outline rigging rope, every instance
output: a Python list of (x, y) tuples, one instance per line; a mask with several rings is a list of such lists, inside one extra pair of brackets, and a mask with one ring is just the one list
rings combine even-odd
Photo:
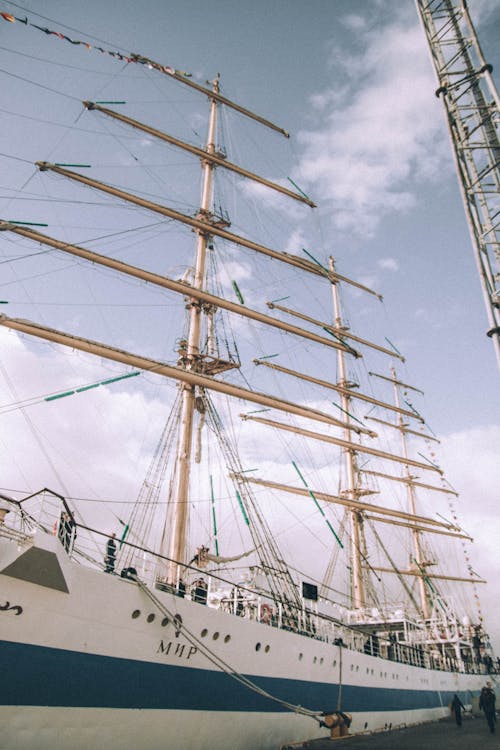
[(383, 543), (379, 534), (378, 533), (372, 520), (368, 519), (368, 522), (371, 530), (395, 572), (400, 582), (408, 596), (414, 606), (417, 613), (420, 613), (421, 609), (420, 605), (418, 604), (399, 569), (386, 547)]
[[(180, 406), (180, 395), (177, 394), (175, 402), (166, 422), (135, 504), (130, 514), (127, 522), (129, 527), (142, 546), (146, 546), (146, 541), (150, 536), (158, 507), (161, 492), (164, 485), (165, 477), (168, 466), (167, 456), (171, 452), (175, 436), (175, 425), (178, 418)], [(126, 547), (119, 558), (119, 565), (126, 567), (131, 566), (135, 551), (130, 547)]]
[[(207, 409), (207, 415), (220, 444), (228, 467), (232, 474), (241, 475), (238, 485), (241, 492), (240, 498), (249, 521), (249, 528), (255, 548), (259, 550), (259, 556), (271, 590), (276, 603), (281, 601), (285, 608), (289, 609), (288, 605), (293, 602), (300, 611), (301, 605), (299, 594), (288, 569), (283, 561), (282, 556), (275, 540), (242, 474), (243, 470), (239, 457), (232, 445), (226, 437), (219, 415), (209, 395), (205, 393)], [(247, 504), (252, 506), (252, 511), (248, 512)], [(289, 615), (293, 617), (294, 612), (290, 611)]]

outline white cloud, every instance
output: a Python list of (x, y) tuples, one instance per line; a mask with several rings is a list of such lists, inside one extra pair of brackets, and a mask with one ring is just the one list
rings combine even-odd
[(474, 570), (489, 581), (487, 586), (478, 586), (478, 592), (483, 606), (486, 628), (490, 631), (495, 648), (500, 652), (500, 626), (498, 620), (498, 606), (500, 571), (500, 561), (498, 553), (500, 546), (500, 517), (499, 513), (500, 487), (500, 463), (498, 455), (498, 447), (500, 443), (500, 425), (493, 424), (486, 427), (476, 427), (451, 434), (442, 440), (443, 464), (454, 486), (460, 494), (457, 504), (457, 514), (464, 528), (476, 540), (471, 550), (471, 559)]
[(399, 270), (400, 266), (398, 260), (394, 258), (389, 257), (379, 259), (378, 264), (380, 268), (387, 270), (393, 271), (395, 272)]
[(344, 27), (352, 31), (357, 31), (355, 32), (363, 31), (366, 27), (367, 22), (365, 17), (355, 14), (348, 14), (342, 17), (341, 22)]
[[(16, 490), (21, 494), (35, 492), (46, 486), (64, 494), (92, 497), (134, 499), (147, 470), (146, 445), (150, 453), (159, 434), (162, 416), (158, 401), (142, 393), (145, 385), (141, 377), (140, 388), (133, 386), (134, 378), (82, 392), (50, 402), (43, 400), (46, 395), (68, 391), (109, 378), (118, 377), (127, 371), (125, 367), (33, 340), (2, 329), (0, 335), (4, 361), (8, 361), (12, 372), (25, 372), (23, 380), (15, 380), (2, 368), (0, 380), (0, 397), (2, 408), (2, 487), (4, 491)], [(35, 403), (21, 408), (28, 398)]]
[(225, 260), (225, 261), (221, 270), (221, 281), (225, 288), (229, 289), (232, 281), (241, 282), (251, 278), (252, 274), (250, 266), (245, 263), (236, 261)]
[(498, 10), (498, 4), (497, 0), (477, 0), (473, 3), (473, 7), (469, 9), (472, 19), (472, 21), (476, 27), (487, 22), (489, 18), (494, 12)]
[(445, 140), (440, 104), (433, 95), (435, 83), (419, 26), (406, 21), (361, 34), (365, 51), (349, 58), (342, 49), (335, 50), (336, 67), (341, 62), (345, 74), (334, 89), (316, 93), (311, 103), (322, 112), (321, 126), (301, 133), (304, 155), (298, 171), (298, 179), (307, 187), (314, 182), (315, 192), (333, 204), (335, 225), (342, 230), (373, 234), (382, 218), (392, 212), (407, 212), (415, 203), (415, 190), (419, 181), (438, 178), (443, 159), (449, 160), (449, 149)]
[[(239, 186), (243, 194), (254, 201), (260, 210), (264, 207), (273, 211), (280, 212), (292, 219), (298, 219), (302, 216), (299, 204), (283, 194), (263, 184), (249, 180), (240, 180)], [(272, 175), (266, 175), (265, 178), (280, 186), (297, 193), (297, 189), (285, 179), (277, 178)]]

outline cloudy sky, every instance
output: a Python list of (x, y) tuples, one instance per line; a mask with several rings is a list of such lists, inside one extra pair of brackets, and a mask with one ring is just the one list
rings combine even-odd
[[(498, 596), (500, 534), (497, 513), (500, 461), (499, 373), (486, 331), (488, 327), (440, 102), (434, 96), (436, 84), (424, 35), (412, 0), (266, 0), (241, 5), (230, 0), (145, 1), (137, 3), (89, 0), (84, 4), (40, 0), (36, 6), (2, 2), (0, 9), (107, 49), (136, 52), (190, 73), (202, 84), (220, 71), (223, 93), (291, 131), (291, 142), (279, 143), (258, 132), (248, 136), (241, 151), (228, 139), (231, 160), (245, 159), (253, 145), (258, 145), (262, 168), (274, 180), (289, 177), (318, 203), (315, 235), (298, 209), (288, 208), (289, 250), (320, 236), (322, 259), (332, 252), (341, 272), (371, 286), (385, 297), (377, 312), (382, 322), (373, 322), (374, 307), (355, 295), (348, 297), (349, 315), (379, 340), (387, 337), (408, 358), (401, 377), (426, 392), (421, 407), (441, 441), (440, 461), (461, 498), (455, 504), (460, 519), (476, 541), (471, 556), (476, 570), (491, 581), (482, 599), (499, 650), (500, 632), (494, 618)], [(52, 185), (42, 211), (40, 202), (29, 202), (30, 195), (40, 196), (41, 185), (31, 166), (38, 158), (77, 162), (89, 156), (78, 152), (76, 134), (90, 125), (74, 106), (82, 98), (107, 99), (129, 75), (117, 61), (24, 26), (0, 21), (0, 61), (4, 124), (0, 133), (2, 217), (62, 224), (61, 211), (52, 204), (58, 187)], [(15, 443), (17, 475), (4, 466), (5, 490), (34, 490), (43, 485), (66, 487), (71, 473), (71, 493), (92, 496), (132, 489), (124, 480), (113, 448), (121, 426), (110, 415), (97, 435), (92, 426), (104, 407), (103, 395), (90, 402), (67, 406), (64, 435), (70, 436), (76, 422), (87, 437), (87, 466), (70, 461), (62, 468), (50, 458), (59, 436), (46, 418), (35, 424), (39, 450), (44, 459), (22, 468), (23, 442)], [(1, 366), (7, 384), (4, 411), (12, 419), (1, 440), (12, 451), (12, 438), (36, 419), (33, 411), (7, 411), (19, 401), (100, 379), (84, 357), (66, 358), (47, 348), (40, 350), (10, 335), (2, 336), (10, 356)], [(44, 281), (52, 272), (64, 277), (64, 262), (54, 258), (52, 268), (42, 267), (37, 288), (28, 287), (26, 266), (6, 270), (2, 293), (13, 316), (41, 318), (55, 326), (62, 311)], [(469, 0), (487, 61), (500, 71), (500, 8), (494, 0)], [(140, 415), (159, 430), (161, 393), (152, 386), (149, 391), (122, 390), (117, 414)], [(85, 333), (86, 322), (96, 314), (83, 305), (83, 292), (75, 285), (73, 307), (69, 306), (68, 280), (60, 288), (75, 331)], [(192, 133), (204, 127), (197, 107), (182, 90), (169, 100), (170, 117), (185, 104)], [(248, 266), (229, 257), (226, 272), (248, 294), (259, 295)], [(140, 432), (129, 435), (126, 454), (134, 457), (133, 475), (143, 476), (148, 465)], [(101, 311), (103, 328), (116, 334), (119, 324), (109, 306)], [(135, 337), (135, 317), (119, 332), (123, 346)], [(158, 259), (158, 270), (182, 273), (182, 264)], [(107, 288), (107, 278), (92, 282), (91, 293), (97, 301)], [(141, 106), (153, 115), (153, 77)], [(78, 207), (82, 240), (87, 226), (87, 206)], [(260, 214), (263, 223), (276, 200), (270, 197)], [(130, 241), (130, 262), (140, 260), (140, 250)], [(113, 173), (114, 181), (126, 184), (128, 173)], [(165, 310), (149, 311), (157, 326)], [(101, 146), (100, 163), (106, 164), (107, 146)], [(7, 260), (12, 250), (4, 241), (3, 251)], [(77, 492), (74, 477), (81, 478), (81, 492)], [(171, 199), (180, 199), (171, 186)], [(243, 227), (244, 214), (235, 214)], [(103, 234), (111, 229), (103, 220)]]

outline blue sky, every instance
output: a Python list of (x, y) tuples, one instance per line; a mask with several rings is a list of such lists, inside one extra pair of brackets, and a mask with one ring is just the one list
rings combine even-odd
[[(255, 171), (264, 168), (272, 179), (293, 178), (319, 205), (316, 218), (289, 210), (290, 244), (302, 241), (323, 258), (333, 252), (340, 272), (361, 280), (385, 295), (381, 305), (347, 293), (348, 318), (378, 341), (387, 337), (408, 357), (402, 378), (425, 391), (422, 409), (434, 431), (442, 437), (443, 464), (453, 485), (460, 490), (459, 513), (477, 540), (475, 555), (478, 570), (491, 580), (485, 600), (492, 615), (499, 595), (497, 552), (500, 539), (496, 508), (500, 473), (497, 451), (500, 435), (498, 372), (491, 344), (485, 334), (487, 322), (440, 102), (434, 96), (436, 81), (413, 1), (328, 0), (237, 3), (219, 0), (176, 3), (145, 0), (141, 4), (90, 0), (84, 4), (40, 0), (32, 11), (29, 5), (2, 2), (0, 8), (31, 20), (108, 49), (140, 53), (160, 62), (189, 72), (202, 84), (220, 71), (223, 93), (285, 127), (293, 134), (290, 143), (241, 122), (243, 145), (229, 158), (248, 162), (253, 147), (259, 154)], [(70, 98), (105, 98), (125, 91), (125, 83), (134, 85), (135, 106), (144, 111), (144, 118), (169, 116), (179, 131), (185, 119), (175, 123), (176, 109), (187, 108), (192, 133), (204, 127), (197, 99), (176, 87), (159, 115), (153, 75), (147, 84), (115, 61), (31, 29), (0, 22), (0, 68), (64, 92), (63, 98), (2, 73), (3, 107), (9, 111), (87, 127)], [(0, 151), (33, 161), (65, 153), (61, 161), (80, 160), (75, 132), (57, 131), (38, 123), (36, 135), (27, 135), (19, 120), (5, 113), (7, 125), (0, 136)], [(487, 61), (493, 64), (498, 85), (500, 7), (491, 0), (471, 0), (469, 4)], [(40, 190), (32, 169), (2, 157), (2, 215), (16, 219), (25, 203), (8, 201), (10, 184)], [(58, 313), (42, 283), (36, 290), (43, 314), (55, 325)], [(247, 269), (234, 269), (245, 295), (259, 292)], [(74, 324), (84, 330), (88, 310), (72, 309)], [(170, 165), (181, 183), (189, 168), (182, 159)], [(107, 281), (95, 281), (92, 294), (104, 292)], [(34, 317), (29, 307), (8, 313)], [(104, 170), (108, 147), (103, 145), (99, 156)], [(237, 212), (235, 232), (248, 218)], [(87, 220), (86, 208), (80, 207), (82, 233)], [(166, 261), (158, 254), (154, 266), (165, 270)], [(105, 325), (112, 329), (119, 326), (111, 314)], [(270, 232), (270, 219), (262, 208), (261, 216)], [(139, 407), (140, 395), (128, 396)], [(135, 249), (129, 257), (138, 260), (140, 251)], [(123, 183), (129, 174), (115, 172)], [(41, 203), (33, 209), (41, 220)], [(172, 200), (181, 199), (171, 186)], [(57, 62), (53, 67), (35, 58)], [(222, 196), (230, 201), (229, 185)], [(177, 268), (171, 258), (167, 270)]]

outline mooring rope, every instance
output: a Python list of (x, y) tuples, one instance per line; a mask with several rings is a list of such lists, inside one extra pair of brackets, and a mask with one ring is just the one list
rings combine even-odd
[[(192, 645), (196, 646), (211, 663), (230, 677), (254, 692), (272, 701), (277, 703), (295, 713), (301, 714), (309, 717), (320, 723), (319, 717), (325, 715), (321, 712), (311, 710), (299, 705), (296, 705), (273, 695), (260, 687), (254, 682), (234, 669), (219, 656), (212, 651), (182, 623), (177, 628), (182, 631), (184, 636)], [(175, 616), (155, 595), (145, 583), (137, 577), (135, 577), (139, 588), (146, 594), (159, 610), (163, 614), (169, 617), (175, 625)]]

